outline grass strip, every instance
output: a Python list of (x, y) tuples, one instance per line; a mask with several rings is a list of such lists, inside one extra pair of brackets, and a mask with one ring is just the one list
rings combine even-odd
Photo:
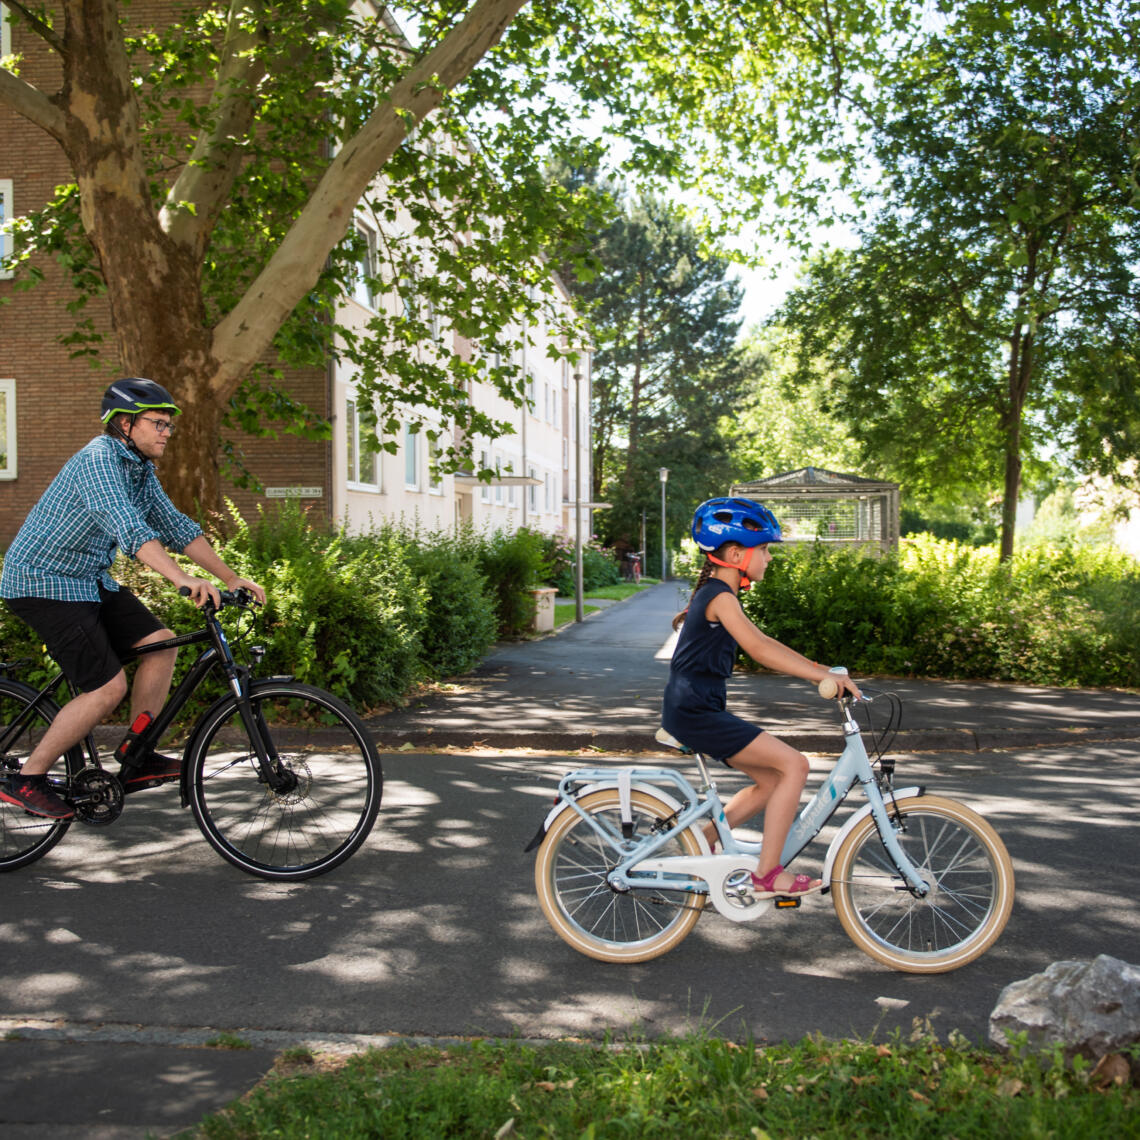
[[(612, 1138), (682, 1136), (687, 1140), (760, 1140), (790, 1137), (988, 1138), (996, 1136), (1122, 1139), (1140, 1136), (1137, 1091), (1130, 1078), (1109, 1079), (1080, 1061), (1067, 1066), (1061, 1056), (1000, 1056), (972, 1046), (955, 1033), (945, 1046), (928, 1033), (905, 1041), (897, 1033), (888, 1043), (838, 1042), (812, 1037), (796, 1045), (756, 1046), (703, 1036), (618, 1047), (564, 1043), (544, 1045), (483, 1041), (452, 1047), (399, 1046), (353, 1056), (333, 1071), (313, 1074), (305, 1063), (286, 1066), (242, 1101), (203, 1122), (192, 1136), (214, 1140), (262, 1137), (399, 1137), (403, 1140), (450, 1138)], [(1131, 1073), (1136, 1074), (1139, 1053), (1133, 1052)]]

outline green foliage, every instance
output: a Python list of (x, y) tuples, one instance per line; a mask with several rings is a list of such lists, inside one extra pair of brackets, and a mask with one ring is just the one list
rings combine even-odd
[[(711, 254), (691, 221), (678, 208), (650, 195), (633, 195), (613, 186), (603, 189), (587, 179), (585, 187), (603, 199), (616, 198), (612, 217), (592, 242), (599, 269), (588, 281), (570, 282), (575, 301), (591, 319), (595, 352), (592, 364), (593, 498), (612, 504), (595, 522), (605, 541), (623, 550), (640, 548), (643, 511), (655, 525), (660, 549), (660, 467), (670, 469), (665, 526), (674, 534), (682, 528), (692, 504), (721, 491), (731, 478), (727, 449), (717, 429), (720, 418), (731, 413), (743, 377), (742, 355), (736, 345), (741, 289), (725, 259)], [(576, 172), (571, 184), (583, 181)]]
[(517, 636), (529, 628), (535, 616), (535, 600), (531, 591), (546, 580), (548, 567), (545, 557), (545, 536), (524, 527), (513, 533), (498, 531), (485, 536), (475, 552), (479, 569), (490, 584), (495, 601), (499, 635), (505, 637)]
[(867, 474), (860, 451), (847, 425), (842, 404), (835, 399), (836, 382), (829, 368), (821, 361), (815, 369), (795, 371), (798, 348), (796, 337), (788, 330), (771, 326), (745, 343), (743, 391), (739, 402), (718, 426), (731, 448), (734, 481), (746, 481), (808, 466)]
[(1140, 286), (1140, 203), (1135, 182), (1140, 115), (1135, 54), (1128, 46), (1140, 29), (1140, 11), (1135, 4), (1114, 5), (1101, 19), (1076, 3), (1012, 5), (986, 1), (945, 5), (946, 18), (924, 23), (911, 44), (878, 74), (872, 146), (883, 201), (860, 229), (858, 249), (820, 255), (778, 319), (800, 333), (801, 377), (810, 378), (824, 359), (836, 381), (837, 397), (863, 450), (924, 498), (1002, 495), (1002, 557), (1011, 557), (1021, 479), (1041, 472), (1046, 458), (1062, 455), (1074, 470), (1126, 477), (1140, 442), (1140, 375), (1136, 297)]
[[(264, 586), (268, 598), (253, 630), (222, 617), (239, 660), (244, 642), (254, 640), (267, 648), (262, 674), (288, 674), (333, 692), (360, 710), (401, 702), (418, 682), (469, 671), (487, 651), (500, 630), (513, 637), (528, 630), (534, 611), (532, 588), (543, 579), (542, 536), (526, 530), (517, 534), (425, 534), (389, 525), (359, 536), (310, 525), (299, 505), (289, 502), (248, 524), (231, 511), (229, 538), (214, 540), (226, 562), (241, 575)], [(121, 558), (112, 571), (117, 580), (130, 587), (176, 634), (190, 633), (202, 627), (199, 612), (163, 579), (132, 560)], [(56, 672), (30, 629), (0, 606), (0, 660), (33, 659), (18, 675), (30, 683), (44, 683)], [(215, 688), (201, 691), (183, 715), (194, 715), (220, 694)], [(181, 650), (174, 680), (183, 677), (197, 654), (192, 648)]]
[[(547, 568), (545, 580), (547, 584), (556, 588), (561, 597), (574, 597), (576, 590), (576, 550), (574, 541), (563, 535), (548, 536), (545, 544), (544, 557)], [(620, 573), (615, 553), (603, 547), (595, 537), (583, 543), (582, 555), (583, 571), (583, 591), (591, 591), (606, 586), (617, 585), (620, 581)]]
[(425, 622), (420, 637), (424, 666), (430, 676), (436, 679), (465, 673), (475, 666), (494, 642), (499, 624), (494, 597), (476, 559), (478, 544), (471, 532), (461, 532), (458, 536), (440, 533), (409, 545), (412, 568), (426, 590)]
[(924, 535), (905, 540), (897, 554), (882, 559), (817, 545), (779, 549), (761, 584), (742, 597), (747, 614), (766, 632), (815, 660), (847, 665), (853, 672), (1016, 681), (1030, 684), (1140, 687), (1140, 563), (1112, 548), (1045, 544), (1024, 549), (1009, 563), (1001, 562), (994, 547), (976, 548)]
[(853, 1136), (928, 1140), (939, 1137), (979, 1140), (994, 1136), (1135, 1136), (1136, 1089), (1092, 1082), (1086, 1066), (1067, 1067), (1059, 1056), (999, 1056), (972, 1046), (957, 1032), (946, 1045), (918, 1030), (906, 1040), (896, 1033), (887, 1043), (809, 1038), (797, 1044), (762, 1046), (703, 1036), (601, 1047), (559, 1043), (538, 1046), (483, 1041), (457, 1047), (401, 1046), (359, 1054), (333, 1073), (300, 1075), (269, 1082), (201, 1125), (198, 1135), (211, 1140), (266, 1136), (298, 1139), (325, 1133), (343, 1138), (393, 1136), (408, 1138), (573, 1137), (589, 1140), (683, 1135), (694, 1140), (806, 1136), (843, 1140)]

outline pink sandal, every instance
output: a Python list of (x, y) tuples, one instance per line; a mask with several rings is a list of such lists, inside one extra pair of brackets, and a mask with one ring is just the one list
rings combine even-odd
[(775, 888), (774, 883), (776, 879), (785, 869), (782, 865), (778, 865), (762, 877), (752, 874), (751, 881), (755, 892), (761, 897), (777, 897), (802, 894), (818, 889), (823, 884), (819, 881), (813, 881), (807, 874), (796, 874), (792, 886), (784, 888)]

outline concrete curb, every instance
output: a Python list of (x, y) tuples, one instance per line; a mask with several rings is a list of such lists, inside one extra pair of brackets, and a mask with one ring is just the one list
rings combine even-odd
[[(587, 751), (617, 754), (643, 752), (672, 756), (676, 753), (661, 747), (651, 732), (628, 730), (584, 732), (482, 730), (475, 728), (431, 730), (372, 730), (377, 746), (384, 752), (480, 748), (507, 751), (518, 749), (543, 752)], [(1115, 728), (1029, 731), (1012, 729), (987, 731), (939, 729), (898, 732), (890, 746), (890, 752), (978, 752), (1071, 745), (1078, 747), (1100, 742), (1140, 739), (1140, 725)], [(780, 739), (805, 752), (839, 752), (844, 745), (841, 732), (792, 732), (776, 732)]]

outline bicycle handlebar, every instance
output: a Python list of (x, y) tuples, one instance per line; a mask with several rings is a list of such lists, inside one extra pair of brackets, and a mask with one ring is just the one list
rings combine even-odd
[[(203, 605), (203, 611), (207, 608), (212, 612), (231, 606), (241, 608), (247, 608), (255, 603), (255, 598), (251, 592), (243, 588), (233, 591), (219, 591), (220, 597), (220, 606), (214, 607), (208, 596)], [(181, 596), (188, 597), (192, 594), (188, 587), (182, 586), (178, 591)]]

